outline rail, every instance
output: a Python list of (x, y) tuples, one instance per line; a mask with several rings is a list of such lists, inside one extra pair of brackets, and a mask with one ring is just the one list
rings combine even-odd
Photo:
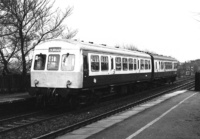
[(83, 121), (67, 127), (57, 130), (41, 136), (33, 139), (45, 139), (54, 138), (60, 135), (65, 134), (72, 131), (87, 125), (93, 123), (97, 121), (113, 115), (120, 112), (124, 111), (135, 106), (145, 102), (162, 95), (176, 90), (179, 89), (189, 89), (194, 88), (194, 81), (190, 81), (189, 83), (186, 83), (175, 87), (161, 92), (151, 96), (129, 104), (121, 107), (99, 115)]

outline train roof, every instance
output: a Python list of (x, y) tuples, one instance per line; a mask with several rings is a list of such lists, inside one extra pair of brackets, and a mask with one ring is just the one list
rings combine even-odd
[(173, 61), (177, 61), (175, 58), (161, 55), (153, 54), (151, 55), (153, 56), (155, 60), (164, 60)]
[(137, 51), (133, 51), (125, 49), (112, 47), (111, 46), (107, 46), (99, 44), (89, 43), (80, 41), (65, 39), (53, 39), (51, 40), (45, 41), (41, 43), (35, 47), (35, 50), (48, 50), (50, 46), (51, 47), (61, 47), (62, 50), (66, 49), (73, 50), (80, 49), (90, 51), (102, 52), (109, 53), (120, 54), (125, 55), (129, 55), (139, 57), (144, 57), (148, 58), (152, 57), (149, 55), (153, 55), (154, 59), (163, 60), (175, 61), (176, 59), (169, 57), (158, 55), (149, 54), (144, 52)]
[(132, 51), (125, 49), (108, 46), (97, 44), (82, 42), (80, 41), (59, 39), (52, 39), (54, 40), (50, 40), (43, 42), (37, 46), (36, 45), (35, 50), (48, 50), (50, 46), (51, 47), (61, 47), (62, 50), (66, 49), (71, 50), (81, 49), (83, 50), (106, 53), (110, 53), (122, 55), (126, 55), (142, 57), (150, 58), (150, 55), (145, 53), (136, 51)]

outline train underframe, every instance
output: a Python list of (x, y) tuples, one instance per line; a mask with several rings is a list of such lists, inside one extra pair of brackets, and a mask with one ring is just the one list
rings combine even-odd
[(140, 92), (149, 88), (153, 88), (162, 85), (166, 83), (173, 83), (176, 79), (175, 75), (170, 77), (164, 78), (160, 78), (149, 81), (150, 80), (138, 82), (131, 82), (120, 84), (116, 84), (97, 87), (80, 89), (59, 88), (31, 88), (29, 92), (30, 94), (31, 95), (36, 97), (36, 106), (41, 107), (45, 107), (51, 105), (68, 106), (72, 108), (80, 106), (82, 106), (90, 104), (98, 103), (101, 98), (109, 96), (131, 94), (136, 92)]

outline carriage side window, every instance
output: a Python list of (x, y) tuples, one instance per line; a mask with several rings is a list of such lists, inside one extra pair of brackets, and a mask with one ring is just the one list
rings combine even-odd
[(129, 58), (129, 70), (133, 70), (133, 59), (131, 58)]
[(34, 66), (34, 70), (44, 70), (45, 68), (46, 59), (46, 55), (42, 54), (38, 54), (40, 55), (36, 55), (35, 58)]
[(134, 59), (134, 70), (137, 70), (137, 61), (138, 60)]
[(170, 67), (168, 68), (172, 69), (172, 63), (171, 62), (169, 63)]
[(160, 63), (156, 62), (156, 67), (157, 71), (159, 68), (159, 64)]
[(164, 62), (165, 66), (165, 69), (168, 69), (169, 67), (169, 66), (168, 62)]
[(92, 72), (96, 72), (99, 71), (99, 56), (97, 55), (91, 55), (91, 70)]
[(62, 57), (62, 63), (61, 70), (64, 71), (70, 71), (74, 70), (75, 60), (75, 55), (73, 54), (64, 54)]
[(113, 60), (115, 59), (111, 58), (111, 69), (112, 71), (114, 67), (113, 63), (114, 64)]
[(165, 68), (168, 69), (172, 69), (172, 63), (170, 62), (165, 62)]
[(148, 65), (148, 60), (145, 60), (145, 69), (147, 70), (149, 66)]
[(140, 69), (143, 70), (144, 70), (144, 60), (142, 58), (140, 61)]
[(121, 70), (121, 58), (120, 57), (116, 57), (115, 60), (116, 66), (116, 70), (119, 71)]
[(162, 63), (163, 69), (165, 69), (165, 65), (163, 61)]
[(159, 69), (161, 69), (161, 64), (159, 60)]
[(47, 69), (50, 70), (58, 70), (59, 67), (60, 55), (49, 55), (48, 60)]
[(108, 56), (101, 56), (101, 69), (102, 71), (106, 71), (110, 68), (109, 67), (108, 64), (109, 66), (108, 60)]
[(149, 59), (148, 61), (149, 69), (151, 69), (151, 64)]
[(174, 63), (174, 69), (177, 69), (178, 65), (177, 63)]
[(128, 70), (128, 67), (127, 58), (123, 58), (122, 60), (123, 64), (123, 69), (124, 71)]
[(161, 62), (161, 69), (164, 69), (164, 64), (165, 63)]

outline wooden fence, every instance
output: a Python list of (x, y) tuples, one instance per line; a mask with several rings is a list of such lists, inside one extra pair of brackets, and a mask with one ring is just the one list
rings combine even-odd
[(26, 75), (24, 78), (22, 75), (7, 75), (5, 76), (0, 76), (0, 93), (5, 93), (9, 92), (7, 93), (15, 92), (26, 91), (30, 86), (30, 75)]

